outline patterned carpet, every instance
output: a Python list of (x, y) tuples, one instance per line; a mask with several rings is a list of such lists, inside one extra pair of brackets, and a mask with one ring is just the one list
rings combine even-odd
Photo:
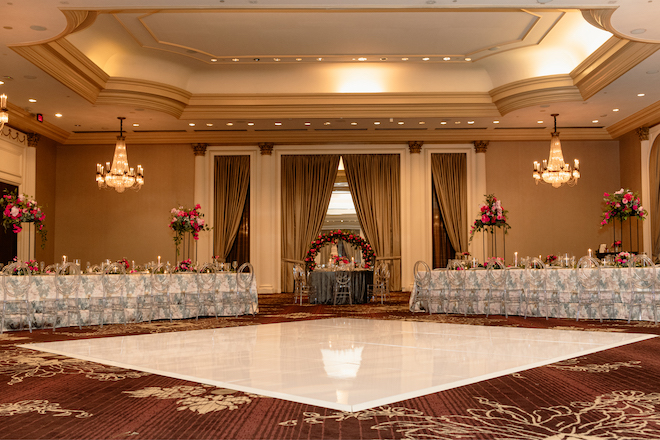
[(414, 315), (407, 310), (408, 294), (393, 294), (387, 304), (365, 304), (349, 306), (293, 305), (291, 294), (260, 295), (260, 314), (255, 317), (247, 317), (193, 320), (83, 328), (13, 332), (0, 335), (0, 439), (407, 439), (586, 440), (615, 439), (660, 439), (660, 337), (438, 393), (356, 413), (348, 413), (250, 394), (23, 349), (16, 346), (25, 343), (248, 325), (342, 316), (369, 319), (410, 320), (486, 325), (660, 334), (660, 327), (647, 323), (580, 321), (496, 316)]

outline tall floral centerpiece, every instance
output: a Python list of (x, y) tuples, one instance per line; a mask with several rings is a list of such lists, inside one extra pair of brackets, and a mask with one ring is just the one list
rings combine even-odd
[(361, 248), (364, 265), (365, 268), (369, 268), (372, 266), (375, 254), (370, 244), (360, 236), (355, 234), (342, 232), (340, 229), (336, 231), (331, 231), (325, 234), (320, 234), (316, 239), (312, 241), (311, 246), (304, 260), (309, 270), (314, 270), (316, 266), (315, 257), (323, 246), (328, 243), (337, 243), (340, 239), (355, 246)]
[[(45, 216), (41, 208), (34, 199), (24, 194), (19, 194), (15, 191), (10, 193), (5, 190), (5, 193), (0, 200), (0, 208), (2, 212), (2, 221), (5, 231), (10, 230), (17, 234), (22, 231), (24, 227), (23, 223), (34, 224), (37, 232), (40, 236), (42, 250), (45, 246), (47, 232), (43, 224)], [(30, 254), (32, 251), (30, 244)]]
[[(507, 216), (508, 212), (502, 208), (501, 201), (492, 194), (488, 194), (484, 203), (480, 204), (479, 215), (473, 224), (470, 230), (470, 243), (477, 232), (486, 231), (492, 235), (491, 246), (491, 250), (492, 256), (496, 256), (497, 252), (497, 243), (495, 231), (500, 228), (505, 236), (510, 228), (510, 226), (507, 222)], [(484, 262), (486, 258), (486, 241), (484, 238)], [(505, 242), (503, 237), (504, 250), (505, 255)]]
[[(622, 188), (612, 194), (605, 192), (602, 199), (605, 203), (605, 209), (602, 214), (601, 227), (613, 222), (614, 240), (613, 246), (616, 250), (621, 247), (623, 235), (623, 222), (629, 220), (629, 226), (630, 232), (629, 236), (630, 242), (630, 246), (632, 246), (632, 219), (644, 221), (648, 213), (643, 207), (638, 194), (628, 189)], [(616, 237), (616, 221), (618, 219), (620, 224), (619, 233), (619, 241)], [(639, 228), (637, 228), (637, 247), (639, 250)]]
[(198, 203), (194, 208), (188, 210), (181, 206), (177, 208), (173, 208), (171, 211), (172, 216), (169, 227), (175, 232), (174, 241), (176, 249), (176, 255), (178, 260), (179, 252), (179, 246), (183, 241), (185, 233), (191, 233), (196, 242), (199, 238), (199, 232), (210, 230), (209, 226), (205, 222), (203, 218), (204, 215), (200, 212), (201, 207)]

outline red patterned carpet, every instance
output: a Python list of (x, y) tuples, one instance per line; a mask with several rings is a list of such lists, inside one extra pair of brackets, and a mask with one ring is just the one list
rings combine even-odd
[(373, 304), (346, 306), (294, 306), (291, 295), (261, 295), (259, 316), (155, 323), (82, 328), (63, 328), (56, 331), (15, 332), (0, 334), (0, 439), (407, 439), (586, 440), (609, 439), (660, 439), (660, 339), (656, 338), (574, 359), (366, 411), (348, 413), (250, 394), (23, 349), (16, 346), (24, 343), (270, 323), (341, 316), (369, 319), (412, 320), (471, 324), (660, 334), (660, 327), (647, 323), (581, 321), (494, 316), (414, 315), (407, 311), (408, 294), (394, 294), (387, 305)]

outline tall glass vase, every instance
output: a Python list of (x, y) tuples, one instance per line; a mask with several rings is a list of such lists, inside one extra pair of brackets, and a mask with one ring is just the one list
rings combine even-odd
[(33, 241), (34, 230), (33, 226), (33, 222), (22, 222), (21, 225), (21, 232), (27, 234), (27, 244), (28, 242), (27, 250), (27, 254), (25, 260), (27, 261), (31, 260), (35, 258), (35, 252), (36, 236)]

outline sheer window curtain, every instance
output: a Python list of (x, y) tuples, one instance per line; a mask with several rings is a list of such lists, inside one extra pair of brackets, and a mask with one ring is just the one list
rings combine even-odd
[(214, 255), (219, 257), (223, 263), (231, 250), (237, 235), (244, 209), (249, 186), (250, 156), (215, 156), (215, 196), (214, 219)]
[(311, 245), (312, 240), (319, 234), (327, 211), (337, 173), (339, 162), (339, 155), (316, 155), (304, 156), (300, 155), (290, 156), (284, 155), (281, 163), (282, 205), (282, 289), (286, 292), (293, 292), (293, 286), (292, 270), (294, 262), (302, 262)]
[(456, 252), (466, 252), (468, 248), (467, 217), (467, 162), (466, 155), (462, 153), (431, 154), (431, 162), (434, 187), (437, 195), (446, 231), (452, 246)]
[(349, 186), (361, 227), (367, 240), (373, 248), (378, 260), (388, 263), (391, 269), (391, 282), (392, 290), (401, 290), (401, 239), (400, 216), (400, 155), (343, 155), (343, 161)]

